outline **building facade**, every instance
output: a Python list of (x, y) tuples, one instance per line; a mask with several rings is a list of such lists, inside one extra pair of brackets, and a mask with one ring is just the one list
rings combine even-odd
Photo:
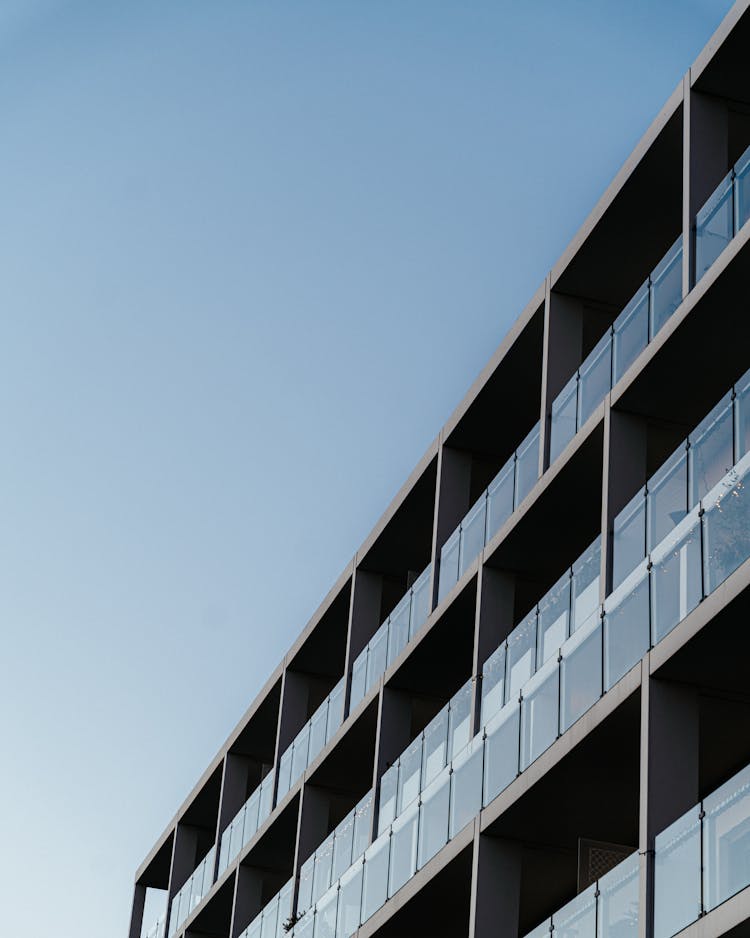
[[(683, 931), (690, 938), (750, 934), (750, 524), (750, 322), (747, 293), (750, 242), (750, 0), (738, 2), (677, 88), (475, 383), (137, 871), (129, 938), (370, 938), (527, 938), (667, 938)], [(153, 894), (162, 896), (166, 913), (156, 922), (143, 920)]]

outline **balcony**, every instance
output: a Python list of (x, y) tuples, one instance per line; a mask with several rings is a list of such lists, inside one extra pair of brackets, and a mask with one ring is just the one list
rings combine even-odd
[(695, 284), (699, 281), (750, 217), (750, 146), (734, 165), (696, 215), (694, 229), (695, 261)]
[(215, 849), (212, 847), (183, 886), (175, 895), (172, 901), (170, 914), (169, 933), (170, 938), (178, 932), (181, 926), (198, 906), (211, 889), (214, 881), (214, 869), (216, 856)]
[(246, 929), (241, 932), (238, 938), (284, 938), (287, 934), (291, 923), (294, 880), (289, 880), (254, 919)]
[(266, 776), (261, 784), (251, 795), (221, 835), (218, 871), (219, 876), (223, 873), (260, 828), (271, 813), (273, 805), (273, 791), (274, 773), (272, 769)]

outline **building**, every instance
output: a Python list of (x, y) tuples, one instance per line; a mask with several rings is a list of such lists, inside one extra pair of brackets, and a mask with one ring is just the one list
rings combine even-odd
[[(518, 938), (555, 932), (567, 938), (703, 938), (750, 933), (750, 504), (744, 480), (750, 471), (750, 322), (747, 284), (750, 240), (750, 0), (740, 0), (688, 72), (466, 396), (137, 871), (130, 937), (327, 938), (338, 936)], [(167, 914), (153, 926), (142, 914), (149, 890), (164, 890)]]

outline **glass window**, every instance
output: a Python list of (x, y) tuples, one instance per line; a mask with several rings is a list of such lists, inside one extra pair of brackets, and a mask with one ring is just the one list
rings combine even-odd
[(593, 884), (579, 894), (553, 915), (554, 929), (558, 938), (596, 938), (596, 926), (597, 922), (596, 907), (597, 883)]
[(506, 654), (506, 646), (503, 642), (484, 663), (482, 671), (482, 682), (481, 722), (484, 726), (490, 718), (501, 709), (504, 701)]
[(468, 743), (472, 735), (470, 723), (472, 682), (468, 681), (454, 696), (449, 703), (449, 746), (448, 759), (453, 759)]
[(450, 794), (450, 774), (447, 767), (442, 772), (422, 793), (420, 808), (418, 857), (418, 868), (422, 868), (448, 841)]
[(616, 517), (613, 524), (613, 586), (617, 587), (646, 556), (646, 492), (645, 487), (638, 491), (634, 497)]
[(646, 281), (616, 319), (613, 328), (613, 383), (616, 383), (649, 342), (649, 285)]
[(324, 895), (316, 905), (314, 931), (314, 938), (335, 938), (336, 932), (337, 909), (338, 899), (338, 884), (336, 884)]
[(387, 664), (388, 630), (388, 622), (386, 621), (379, 628), (370, 641), (368, 647), (367, 682), (366, 682), (368, 690), (374, 686), (385, 672)]
[(521, 713), (521, 746), (520, 769), (524, 770), (556, 740), (558, 734), (559, 712), (559, 668), (557, 658), (552, 658), (522, 687)]
[(330, 693), (327, 715), (326, 736), (326, 742), (329, 742), (343, 722), (344, 710), (344, 694), (345, 684), (342, 678)]
[(705, 909), (709, 911), (750, 884), (750, 766), (748, 766), (705, 799), (703, 807), (705, 815), (703, 829), (704, 899)]
[(352, 669), (352, 676), (350, 694), (350, 713), (354, 711), (365, 695), (367, 690), (366, 680), (367, 670), (367, 658), (368, 650), (366, 646), (355, 660)]
[(354, 860), (358, 858), (362, 855), (369, 844), (370, 840), (370, 832), (372, 817), (372, 791), (370, 791), (359, 803), (355, 809), (354, 814), (354, 823), (353, 846), (352, 852)]
[(639, 874), (640, 863), (637, 851), (600, 878), (598, 882), (599, 893), (598, 908), (598, 938), (638, 938), (639, 930)]
[(654, 938), (670, 938), (699, 917), (701, 909), (700, 806), (696, 806), (655, 837), (654, 907)]
[(483, 802), (485, 807), (517, 777), (519, 766), (520, 707), (518, 701), (509, 701), (486, 726), (484, 769), (484, 795)]
[(399, 757), (397, 816), (401, 813), (408, 805), (418, 797), (420, 790), (422, 763), (422, 756), (423, 738), (421, 733)]
[(378, 820), (378, 835), (382, 834), (395, 818), (397, 811), (397, 803), (399, 760), (397, 759), (383, 774), (380, 785)]
[(750, 217), (750, 148), (748, 148), (734, 166), (735, 176), (735, 230), (739, 230)]
[(699, 510), (697, 506), (672, 533), (651, 555), (651, 602), (652, 642), (657, 643), (697, 606), (702, 597), (702, 570)]
[(573, 565), (572, 570), (571, 617), (570, 631), (575, 632), (599, 607), (599, 595), (601, 556), (601, 543), (598, 537), (595, 542), (583, 553)]
[(331, 833), (315, 851), (313, 878), (312, 901), (316, 904), (318, 899), (322, 896), (331, 885), (331, 881), (333, 854), (333, 833)]
[(279, 763), (279, 774), (277, 790), (277, 802), (281, 802), (291, 787), (292, 781), (291, 775), (292, 767), (293, 745), (290, 745), (285, 751), (281, 757)]
[(486, 514), (486, 491), (470, 510), (461, 523), (461, 528), (459, 558), (459, 577), (465, 573), (476, 559), (484, 546), (485, 540)]
[(575, 723), (602, 695), (602, 657), (603, 653), (601, 619), (596, 611), (590, 618), (588, 623), (580, 628), (563, 646), (561, 650), (562, 661), (560, 667), (561, 693), (561, 728), (563, 732)]
[(519, 506), (531, 490), (539, 477), (539, 427), (538, 423), (518, 448), (516, 454), (515, 505)]
[(308, 764), (312, 764), (325, 746), (328, 717), (328, 697), (313, 715), (310, 722), (310, 729), (308, 755)]
[(352, 863), (353, 857), (354, 812), (352, 810), (336, 828), (334, 834), (332, 881), (337, 880)]
[(409, 634), (411, 638), (425, 622), (429, 616), (430, 608), (429, 588), (430, 584), (431, 567), (429, 566), (419, 577), (412, 586), (412, 597), (410, 611), (410, 619)]
[(577, 433), (577, 404), (578, 376), (577, 371), (564, 387), (553, 402), (551, 410), (550, 439), (550, 463), (551, 465)]
[(449, 714), (448, 707), (444, 707), (424, 730), (424, 740), (421, 787), (423, 789), (441, 772), (447, 762), (447, 751)]
[(605, 397), (611, 388), (611, 356), (612, 342), (611, 335), (608, 330), (584, 361), (579, 370), (578, 413), (578, 428), (582, 427), (586, 421)]
[(336, 934), (337, 938), (351, 938), (356, 932), (360, 923), (363, 871), (363, 865), (361, 861), (352, 867), (341, 877), (339, 895)]
[(750, 500), (745, 479), (750, 470), (750, 455), (746, 455), (737, 466), (703, 501), (705, 512), (703, 519), (704, 545), (704, 583), (706, 594), (710, 593), (750, 556)]
[(515, 475), (515, 461), (512, 457), (501, 470), (489, 486), (487, 494), (487, 542), (491, 539), (500, 529), (513, 512)]
[(531, 676), (536, 668), (535, 655), (536, 651), (537, 614), (535, 608), (513, 630), (507, 638), (507, 667), (506, 700), (516, 698), (521, 687)]
[(388, 663), (389, 667), (407, 644), (409, 640), (409, 631), (411, 596), (411, 592), (407, 592), (391, 613), (389, 621)]
[(656, 335), (682, 302), (682, 238), (681, 234), (651, 275), (652, 286), (651, 321), (650, 333), (652, 338)]
[(364, 923), (386, 902), (387, 894), (390, 831), (388, 831), (377, 839), (368, 849), (365, 854), (362, 906), (361, 918)]
[(735, 407), (736, 411), (736, 424), (735, 461), (741, 459), (750, 449), (750, 371), (735, 385), (736, 399)]
[(679, 523), (687, 514), (687, 452), (685, 444), (681, 445), (658, 471), (650, 479), (647, 486), (647, 515), (648, 545), (649, 551), (658, 545)]
[(459, 560), (460, 526), (451, 535), (446, 541), (441, 550), (439, 572), (438, 603), (443, 599), (457, 582), (459, 577)]
[(605, 600), (604, 635), (604, 678), (605, 690), (609, 690), (626, 672), (637, 663), (649, 648), (649, 581), (647, 565), (645, 561)]
[(733, 439), (734, 426), (732, 396), (731, 391), (710, 413), (689, 436), (689, 471), (690, 487), (689, 503), (692, 508), (730, 471), (734, 464)]
[(389, 897), (395, 894), (415, 874), (417, 867), (417, 844), (419, 809), (419, 802), (415, 800), (393, 824), (391, 834), (388, 891)]
[(537, 666), (540, 666), (552, 656), (557, 654), (559, 648), (568, 636), (569, 630), (569, 618), (571, 598), (571, 578), (570, 571), (566, 571), (562, 578), (555, 584), (539, 603), (538, 610), (538, 637)]
[(484, 747), (481, 736), (476, 736), (469, 745), (452, 761), (452, 773), (450, 777), (450, 813), (449, 836), (452, 838), (479, 814), (482, 804), (483, 758)]
[(732, 178), (730, 172), (723, 180), (696, 216), (695, 229), (695, 280), (697, 283), (722, 252), (734, 235)]
[(308, 757), (310, 730), (310, 725), (308, 722), (302, 729), (294, 741), (293, 747), (292, 766), (291, 774), (293, 784), (303, 775), (308, 763)]
[(314, 853), (303, 863), (300, 869), (299, 886), (297, 902), (297, 913), (301, 914), (309, 909), (313, 904), (313, 881), (315, 858)]

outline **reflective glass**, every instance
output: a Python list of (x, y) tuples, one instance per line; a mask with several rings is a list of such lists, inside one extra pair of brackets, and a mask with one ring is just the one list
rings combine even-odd
[(598, 884), (599, 891), (598, 908), (598, 938), (637, 938), (639, 931), (639, 853), (634, 853), (599, 879)]
[(703, 501), (705, 512), (703, 519), (704, 545), (704, 582), (706, 594), (710, 593), (750, 556), (750, 502), (746, 481), (747, 475), (750, 471), (750, 455), (745, 455), (737, 466)]
[(493, 537), (513, 512), (515, 475), (515, 461), (513, 457), (501, 470), (489, 486), (487, 494), (487, 542)]
[(687, 451), (684, 443), (651, 478), (647, 485), (647, 520), (648, 540), (647, 545), (650, 550), (659, 544), (687, 514)]
[(409, 641), (409, 631), (411, 596), (410, 590), (401, 600), (391, 613), (389, 624), (388, 655), (388, 666), (392, 664)]
[(551, 465), (575, 435), (577, 430), (577, 402), (578, 374), (576, 373), (564, 387), (552, 404), (551, 413), (550, 436), (550, 463)]
[(483, 759), (484, 748), (482, 736), (476, 736), (471, 742), (452, 762), (452, 773), (450, 777), (450, 812), (449, 835), (451, 839), (478, 814), (482, 805)]
[(459, 560), (459, 577), (463, 575), (476, 559), (484, 546), (485, 540), (486, 514), (486, 493), (484, 493), (462, 521), (461, 526)]
[(447, 766), (438, 777), (422, 791), (419, 808), (418, 849), (417, 868), (421, 869), (448, 841), (450, 801), (450, 773)]
[(384, 773), (381, 779), (379, 800), (378, 823), (378, 835), (384, 832), (396, 816), (397, 804), (399, 760), (397, 759)]
[(750, 149), (749, 147), (735, 165), (735, 230), (738, 231), (750, 217)]
[(345, 684), (342, 678), (330, 693), (327, 715), (326, 736), (326, 742), (329, 742), (343, 722), (344, 710), (344, 696)]
[(352, 867), (341, 877), (339, 895), (336, 934), (336, 938), (351, 938), (356, 932), (360, 923), (363, 871), (363, 865), (361, 861)]
[(645, 561), (605, 600), (604, 635), (604, 680), (605, 690), (609, 690), (626, 672), (637, 663), (649, 648), (649, 581), (647, 565)]
[(438, 603), (442, 600), (459, 579), (459, 556), (460, 528), (457, 528), (446, 541), (441, 550), (440, 559), (438, 597)]
[(470, 723), (472, 682), (468, 681), (454, 696), (449, 703), (449, 722), (448, 739), (449, 743), (448, 758), (450, 760), (467, 745), (472, 735)]
[(616, 319), (613, 328), (613, 383), (616, 383), (648, 343), (649, 337), (649, 285), (646, 281)]
[(308, 755), (308, 765), (312, 763), (323, 749), (326, 743), (326, 739), (328, 715), (328, 698), (323, 703), (313, 715), (310, 722), (310, 729)]
[(616, 517), (613, 524), (613, 587), (617, 587), (646, 556), (646, 491), (643, 487)]
[(692, 508), (731, 470), (735, 462), (733, 445), (734, 423), (732, 396), (730, 392), (710, 413), (689, 436), (689, 470), (690, 488), (689, 503)]
[(330, 834), (316, 850), (314, 864), (313, 879), (312, 900), (315, 904), (331, 884), (331, 880), (333, 855), (333, 834)]
[(654, 938), (669, 938), (698, 918), (701, 910), (701, 865), (700, 808), (698, 804), (655, 838), (654, 907)]
[(571, 598), (571, 576), (569, 570), (564, 575), (539, 602), (538, 611), (538, 636), (537, 667), (548, 660), (552, 655), (556, 655), (559, 648), (568, 636)]
[(707, 912), (750, 884), (750, 766), (748, 766), (705, 799), (703, 805), (705, 816), (703, 826), (704, 901)]
[(424, 730), (424, 738), (422, 768), (421, 788), (425, 788), (440, 772), (447, 763), (447, 752), (449, 715), (448, 708), (444, 707)]
[(556, 740), (558, 734), (559, 716), (559, 668), (557, 658), (552, 658), (522, 687), (521, 716), (521, 745), (520, 768), (524, 770)]
[(419, 803), (415, 800), (393, 824), (391, 833), (388, 892), (389, 897), (395, 894), (414, 874), (417, 868), (417, 844), (419, 809)]
[(379, 628), (370, 641), (368, 647), (367, 679), (366, 684), (368, 690), (374, 686), (385, 672), (387, 664), (388, 634), (388, 622), (384, 622)]
[(367, 921), (385, 902), (387, 898), (388, 870), (390, 833), (386, 832), (383, 836), (379, 837), (368, 849), (365, 854), (361, 922)]
[(292, 785), (302, 776), (308, 764), (308, 756), (310, 732), (310, 725), (308, 722), (295, 738), (293, 746), (292, 769), (291, 773), (292, 777)]
[(697, 606), (702, 597), (702, 566), (699, 510), (697, 506), (672, 533), (651, 554), (651, 608), (652, 642), (656, 643), (672, 630), (683, 618)]
[(333, 866), (332, 871), (332, 881), (337, 880), (349, 867), (353, 860), (354, 811), (351, 811), (336, 828), (334, 834)]
[(423, 741), (421, 733), (399, 757), (397, 816), (401, 813), (403, 809), (418, 797), (420, 789), (422, 762), (422, 753)]
[(313, 853), (300, 868), (300, 874), (297, 904), (297, 913), (300, 914), (308, 910), (313, 904), (312, 893), (313, 895), (313, 881), (315, 857)]
[(503, 642), (485, 662), (482, 671), (482, 683), (481, 722), (484, 726), (490, 718), (501, 709), (504, 699), (506, 656), (506, 646)]
[(536, 647), (537, 617), (536, 608), (529, 614), (515, 627), (508, 637), (507, 644), (507, 663), (506, 700), (516, 698), (521, 687), (531, 676), (536, 668)]
[(601, 543), (599, 537), (572, 566), (571, 621), (570, 631), (573, 632), (583, 624), (599, 608), (599, 592), (601, 557)]
[(609, 330), (597, 344), (582, 364), (579, 370), (578, 415), (578, 428), (582, 426), (604, 398), (611, 388), (611, 354), (612, 344), (611, 335)]
[(262, 915), (261, 938), (276, 938), (276, 934), (278, 925), (279, 899), (277, 894), (264, 909)]
[(338, 895), (338, 884), (336, 884), (324, 895), (316, 905), (314, 931), (314, 938), (335, 938), (336, 930)]
[(730, 173), (724, 179), (696, 216), (695, 229), (695, 280), (697, 283), (718, 257), (734, 235), (732, 178)]
[(650, 335), (652, 339), (677, 309), (682, 299), (682, 237), (681, 234), (651, 275), (652, 286), (651, 315)]
[(364, 697), (366, 693), (367, 655), (368, 650), (366, 647), (353, 662), (352, 675), (350, 694), (350, 701), (349, 712), (353, 712)]
[(510, 701), (486, 726), (484, 769), (484, 787), (483, 804), (487, 805), (516, 778), (519, 768), (520, 708), (518, 701)]
[(602, 623), (597, 611), (590, 618), (588, 623), (583, 626), (562, 646), (560, 670), (561, 692), (561, 731), (565, 731), (601, 697), (603, 691), (602, 682)]
[(737, 461), (750, 450), (750, 371), (735, 385), (736, 397), (735, 407), (736, 411), (736, 440), (735, 444)]
[(597, 923), (596, 906), (597, 884), (593, 883), (553, 915), (554, 928), (557, 938), (596, 938), (596, 927)]
[(372, 816), (372, 792), (369, 792), (359, 803), (355, 809), (354, 816), (354, 828), (352, 853), (355, 860), (362, 855), (369, 844), (370, 840), (370, 831)]
[(415, 582), (412, 588), (412, 597), (410, 611), (410, 621), (409, 632), (411, 638), (414, 635), (427, 619), (430, 611), (429, 592), (431, 567), (428, 567)]
[(519, 506), (531, 490), (539, 477), (539, 425), (537, 424), (516, 451), (516, 474), (515, 478), (514, 507)]

